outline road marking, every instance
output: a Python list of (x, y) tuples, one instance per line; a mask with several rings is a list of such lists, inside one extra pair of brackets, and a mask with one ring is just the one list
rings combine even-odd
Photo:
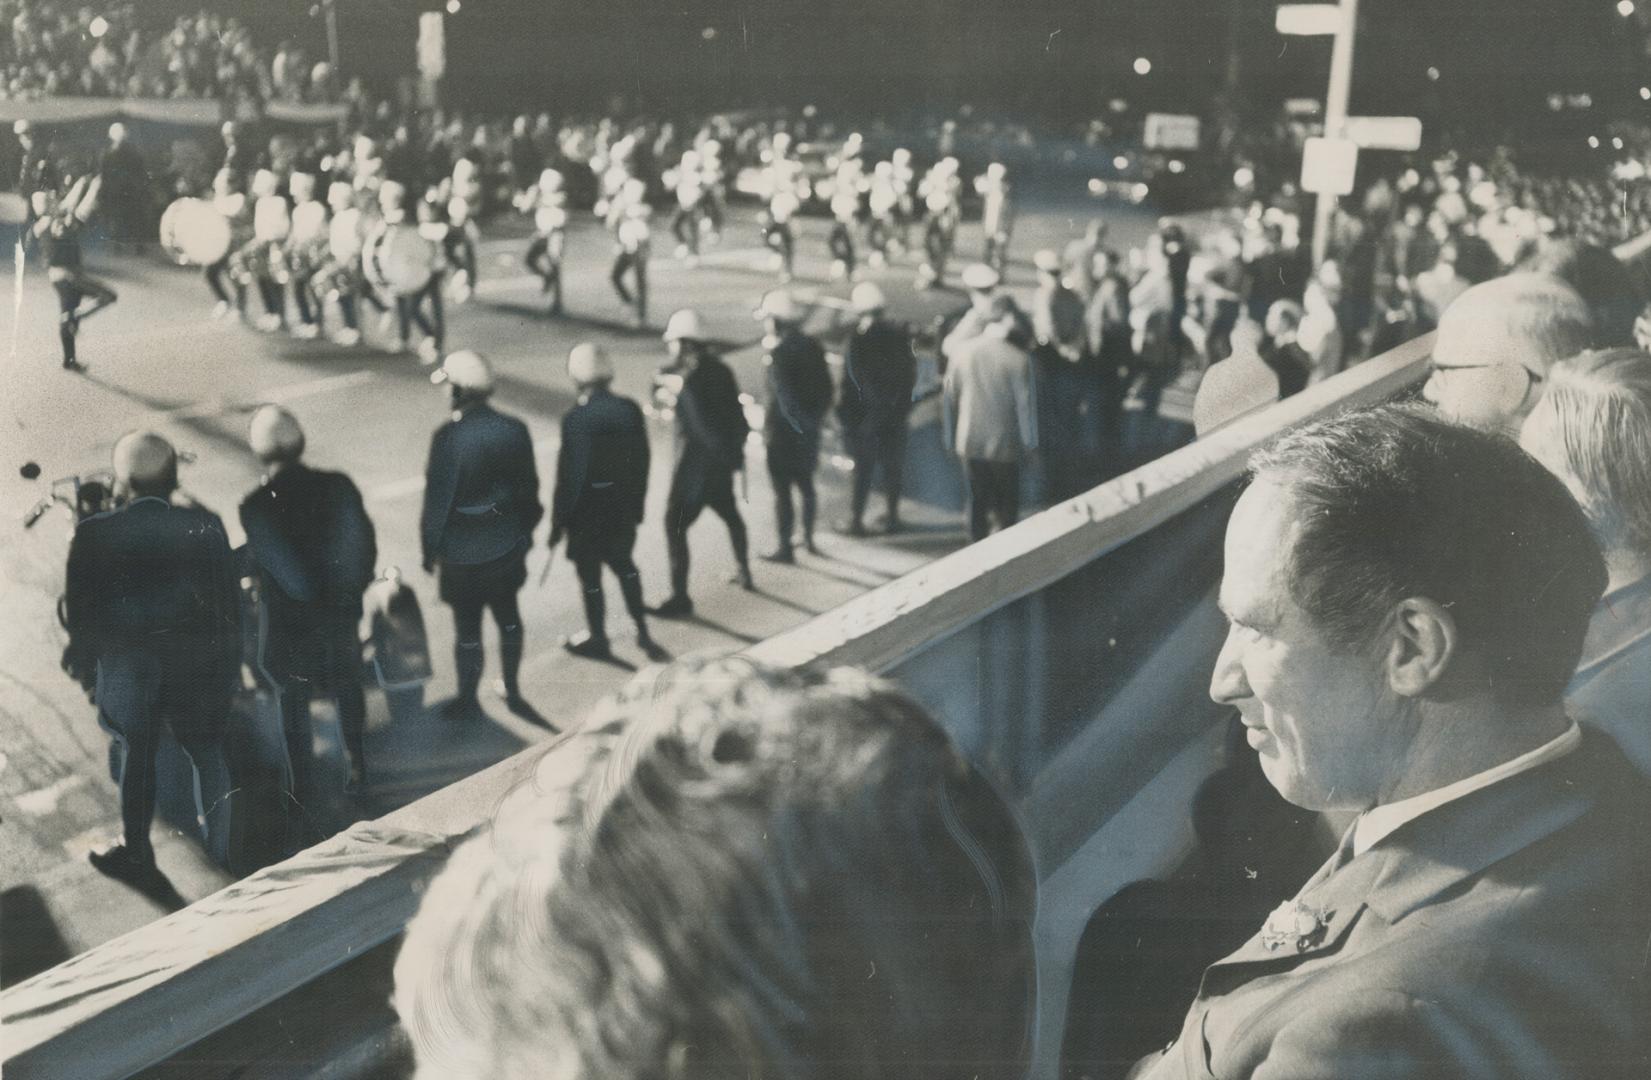
[(237, 411), (249, 411), (261, 404), (282, 404), (369, 383), (379, 378), (378, 373), (370, 370), (358, 370), (274, 388), (260, 393), (255, 399), (239, 401), (216, 398), (153, 413), (144, 419), (147, 424), (160, 424), (172, 421), (205, 418)]
[(13, 800), (22, 812), (33, 817), (43, 817), (55, 812), (63, 795), (86, 782), (86, 778), (78, 774), (72, 774), (63, 777), (45, 787), (17, 795)]
[[(388, 482), (371, 488), (365, 493), (368, 501), (388, 501), (421, 494), (425, 487), (425, 478), (421, 475)], [(551, 456), (559, 447), (559, 434), (549, 434), (536, 439), (533, 444), (536, 460), (543, 460)]]

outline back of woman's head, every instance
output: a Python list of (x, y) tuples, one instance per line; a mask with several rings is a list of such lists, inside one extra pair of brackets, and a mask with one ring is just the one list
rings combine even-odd
[(1017, 1077), (1024, 1072), (1032, 1003), (1035, 876), (1023, 837), (1007, 806), (918, 704), (891, 684), (851, 670), (783, 672), (734, 659), (678, 665), (640, 677), (544, 756), (532, 777), (504, 800), (491, 830), (465, 843), (432, 886), (397, 961), (395, 1003), (419, 1050), (420, 1076), (516, 1078), (881, 1077)]

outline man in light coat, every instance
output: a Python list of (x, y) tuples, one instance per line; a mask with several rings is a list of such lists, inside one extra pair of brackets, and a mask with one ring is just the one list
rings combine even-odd
[(1038, 446), (1036, 394), (1032, 361), (1026, 347), (1024, 318), (1010, 297), (998, 295), (986, 310), (980, 335), (958, 346), (944, 376), (942, 396), (946, 443), (963, 462), (967, 481), (970, 539), (978, 540), (1019, 520), (1020, 466)]

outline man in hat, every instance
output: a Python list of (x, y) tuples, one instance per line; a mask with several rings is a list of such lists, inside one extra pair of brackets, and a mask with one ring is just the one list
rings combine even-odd
[(343, 473), (313, 469), (301, 461), (307, 438), (295, 415), (278, 405), (265, 405), (254, 413), (249, 430), (249, 446), (265, 470), (258, 487), (242, 501), (239, 511), (249, 561), (257, 575), (261, 608), (258, 660), (260, 671), (276, 691), (288, 757), (288, 793), (295, 808), (308, 796), (313, 740), (309, 705), (318, 688), (334, 699), (348, 764), (347, 792), (358, 793), (366, 783), (363, 738), (366, 710), (361, 678), (360, 626), (363, 593), (374, 577), (377, 557), (376, 535), (357, 486)]
[(962, 280), (968, 295), (968, 305), (941, 322), (941, 372), (943, 375), (949, 361), (962, 346), (979, 335), (987, 324), (992, 303), (999, 293), (1001, 275), (985, 263), (973, 263), (963, 269)]
[(787, 290), (774, 290), (764, 295), (755, 316), (764, 323), (767, 351), (764, 357), (768, 401), (765, 425), (766, 460), (776, 502), (777, 548), (763, 555), (764, 560), (781, 563), (794, 563), (793, 536), (795, 517), (792, 493), (794, 487), (801, 498), (802, 532), (805, 549), (815, 553), (814, 532), (817, 502), (813, 479), (818, 460), (821, 427), (834, 395), (830, 370), (819, 342), (801, 331), (807, 313)]
[(884, 530), (891, 533), (901, 530), (899, 510), (908, 429), (907, 425), (916, 379), (916, 364), (909, 329), (886, 318), (887, 297), (877, 285), (868, 282), (855, 286), (849, 302), (857, 320), (845, 352), (842, 382), (837, 411), (847, 448), (854, 462), (849, 519), (836, 525), (839, 531), (855, 537), (867, 535), (863, 520), (875, 470), (881, 468), (887, 503)]
[(525, 638), (516, 595), (526, 580), (526, 558), (533, 530), (542, 516), (532, 441), (525, 423), (491, 408), (494, 376), (485, 358), (467, 349), (448, 355), (430, 379), (449, 388), (453, 416), (434, 433), (429, 453), (421, 523), (423, 566), (428, 573), (440, 566), (440, 597), (454, 610), (457, 693), (447, 710), (451, 719), (479, 713), (477, 694), (484, 666), (481, 617), (490, 609), (500, 633), (502, 678), (498, 687), (511, 711), (523, 716), (532, 710), (521, 694), (518, 679)]
[(574, 565), (581, 587), (588, 633), (564, 640), (563, 647), (574, 655), (600, 660), (613, 657), (606, 631), (602, 568), (609, 567), (618, 578), (625, 605), (637, 628), (637, 643), (652, 660), (665, 656), (649, 634), (639, 571), (632, 557), (638, 526), (643, 518), (649, 472), (650, 450), (642, 412), (635, 401), (612, 393), (613, 366), (604, 348), (584, 342), (570, 350), (566, 367), (579, 395), (577, 405), (562, 417), (549, 546), (553, 550), (566, 536), (568, 557)]
[(663, 338), (672, 360), (657, 378), (659, 387), (672, 406), (676, 422), (675, 459), (664, 519), (672, 589), (670, 597), (652, 612), (662, 617), (681, 618), (691, 615), (694, 608), (688, 594), (689, 550), (686, 533), (703, 510), (710, 507), (727, 525), (737, 565), (737, 580), (746, 590), (754, 587), (749, 567), (747, 532), (735, 498), (733, 474), (743, 468), (744, 446), (749, 429), (741, 403), (738, 383), (729, 367), (711, 351), (702, 319), (694, 309), (681, 309), (670, 317)]
[(109, 876), (140, 883), (154, 881), (158, 873), (149, 833), (156, 803), (156, 761), (163, 723), (185, 751), (195, 771), (198, 817), (211, 853), (221, 861), (227, 858), (229, 777), (219, 742), (240, 672), (239, 576), (221, 519), (205, 509), (171, 502), (177, 483), (177, 454), (166, 440), (150, 431), (123, 434), (114, 446), (112, 460), (118, 508), (86, 519), (73, 532), (65, 578), (64, 615), (69, 638), (63, 665), (94, 693), (101, 725), (112, 734), (111, 770), (119, 781), (123, 841), (89, 856), (92, 865)]
[(1020, 502), (1020, 466), (1038, 446), (1037, 407), (1032, 361), (1027, 352), (1023, 318), (1008, 295), (992, 298), (982, 320), (981, 333), (957, 348), (943, 378), (942, 411), (947, 444), (963, 463), (967, 482), (970, 538), (975, 541), (1018, 521)]

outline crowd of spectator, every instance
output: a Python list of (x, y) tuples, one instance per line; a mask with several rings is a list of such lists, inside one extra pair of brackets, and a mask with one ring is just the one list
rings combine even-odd
[(17, 100), (57, 96), (254, 101), (324, 102), (337, 100), (346, 88), (330, 64), (288, 40), (272, 49), (257, 43), (247, 25), (238, 19), (204, 11), (170, 23), (147, 17), (142, 5), (130, 3), (100, 10), (43, 0), (0, 0), (0, 19), (7, 31), (0, 39), (0, 99)]

